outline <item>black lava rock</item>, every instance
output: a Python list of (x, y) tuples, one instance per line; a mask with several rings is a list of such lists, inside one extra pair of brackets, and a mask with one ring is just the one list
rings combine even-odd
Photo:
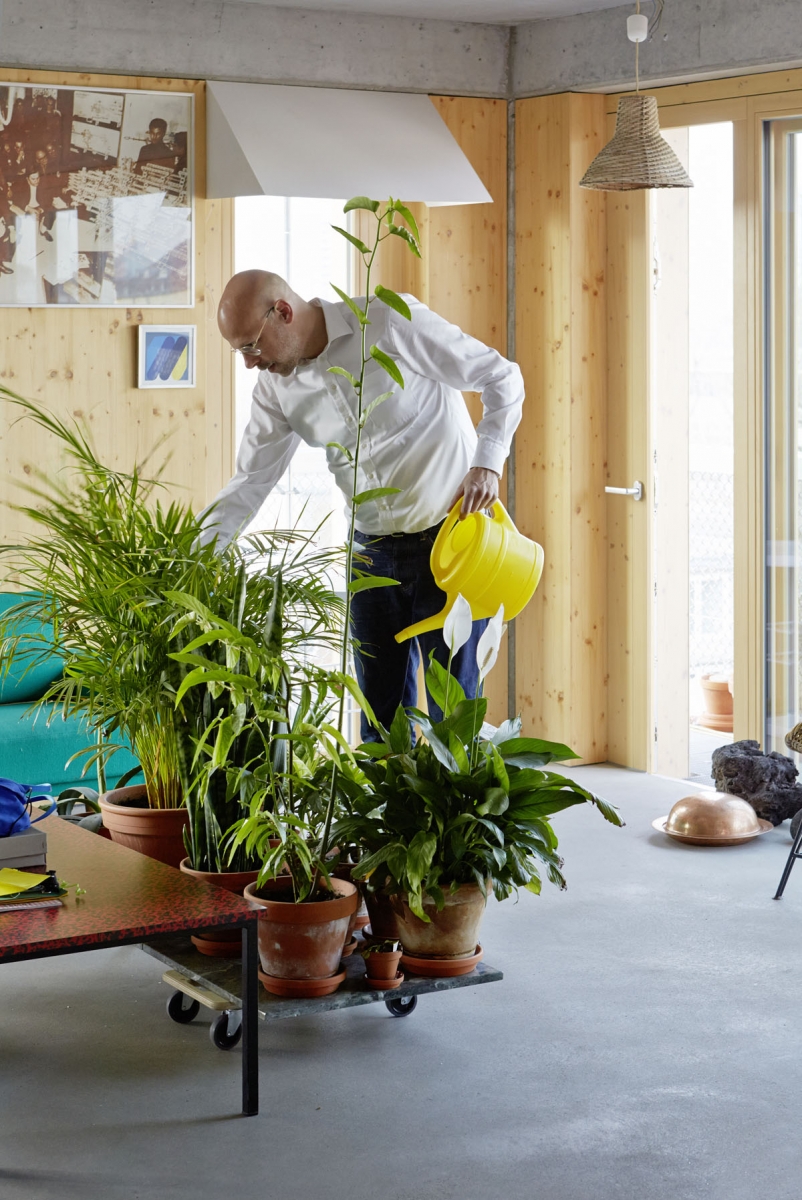
[(745, 740), (723, 746), (714, 751), (712, 758), (712, 773), (717, 790), (743, 798), (751, 804), (759, 818), (770, 821), (775, 827), (802, 809), (802, 787), (796, 784), (798, 772), (792, 760), (777, 752), (763, 753), (757, 741)]

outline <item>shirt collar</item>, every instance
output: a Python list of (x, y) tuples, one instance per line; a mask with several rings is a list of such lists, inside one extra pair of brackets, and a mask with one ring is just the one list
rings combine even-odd
[(352, 335), (353, 331), (341, 312), (338, 304), (319, 298), (314, 298), (309, 302), (322, 308), (326, 324), (328, 341), (326, 349), (335, 341), (343, 337)]

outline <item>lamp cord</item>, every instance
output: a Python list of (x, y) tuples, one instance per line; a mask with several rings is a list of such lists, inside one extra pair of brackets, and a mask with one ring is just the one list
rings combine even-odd
[[(635, 48), (636, 52), (635, 57), (636, 91), (637, 95), (639, 92), (639, 42), (635, 41)], [(640, 0), (636, 0), (636, 14), (640, 15)]]

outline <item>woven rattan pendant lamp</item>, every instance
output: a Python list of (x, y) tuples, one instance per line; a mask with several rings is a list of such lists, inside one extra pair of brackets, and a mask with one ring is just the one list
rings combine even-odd
[(635, 43), (636, 69), (636, 94), (619, 98), (615, 132), (613, 138), (594, 159), (580, 182), (581, 187), (600, 190), (623, 191), (658, 188), (692, 187), (693, 183), (676, 155), (660, 133), (656, 97), (641, 94), (639, 90), (639, 43), (648, 36), (648, 20), (640, 12), (640, 0), (637, 0), (637, 12), (627, 19), (628, 38)]

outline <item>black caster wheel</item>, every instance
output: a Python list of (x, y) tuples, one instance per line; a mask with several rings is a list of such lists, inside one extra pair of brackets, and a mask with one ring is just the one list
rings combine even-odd
[(214, 1046), (221, 1050), (227, 1051), (233, 1049), (241, 1040), (242, 1032), (241, 1013), (237, 1011), (225, 1011), (215, 1018), (210, 1026), (210, 1038)]
[(395, 1017), (405, 1017), (413, 1012), (417, 1004), (417, 995), (407, 995), (385, 1000), (385, 1005), (390, 1014)]
[[(174, 1022), (181, 1024), (187, 1024), (193, 1021), (200, 1011), (199, 1001), (186, 997), (182, 991), (175, 991), (168, 1000), (166, 1007), (168, 1015)], [(188, 1000), (188, 1004), (185, 1008), (184, 1003)]]

